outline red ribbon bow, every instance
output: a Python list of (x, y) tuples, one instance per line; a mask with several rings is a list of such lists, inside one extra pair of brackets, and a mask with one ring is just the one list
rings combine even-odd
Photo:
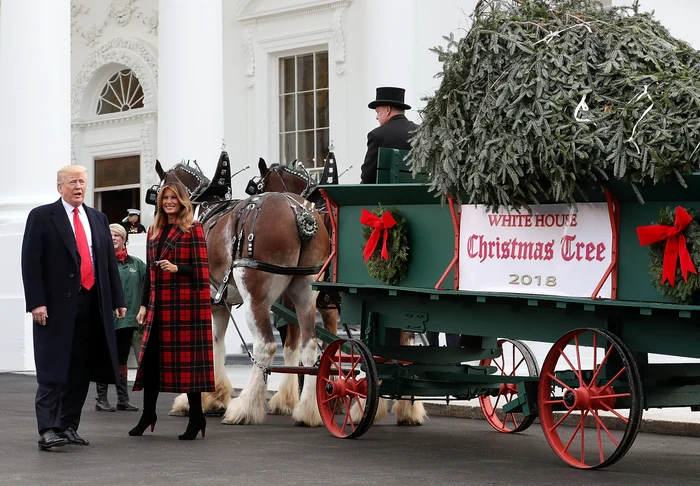
[(368, 240), (363, 252), (365, 259), (365, 264), (369, 260), (375, 250), (383, 231), (384, 237), (383, 245), (381, 255), (388, 262), (389, 258), (387, 247), (388, 229), (396, 225), (396, 222), (392, 215), (387, 211), (382, 214), (381, 218), (363, 208), (361, 215), (360, 222), (364, 225), (375, 228)]
[(638, 237), (641, 245), (644, 246), (658, 242), (665, 239), (666, 245), (664, 252), (662, 279), (662, 285), (667, 279), (673, 288), (675, 286), (676, 263), (680, 256), (680, 265), (683, 278), (687, 283), (687, 273), (690, 272), (697, 274), (686, 245), (686, 239), (681, 233), (688, 225), (692, 220), (691, 216), (679, 205), (676, 209), (675, 222), (673, 226), (660, 225), (642, 226), (637, 228)]

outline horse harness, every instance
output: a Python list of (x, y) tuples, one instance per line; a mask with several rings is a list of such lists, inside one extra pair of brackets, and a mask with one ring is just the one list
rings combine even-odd
[[(235, 222), (236, 233), (233, 238), (232, 247), (232, 261), (216, 293), (212, 298), (215, 304), (220, 304), (226, 293), (229, 279), (234, 268), (241, 267), (249, 268), (280, 275), (315, 275), (322, 269), (321, 265), (316, 266), (302, 267), (298, 265), (293, 267), (282, 266), (256, 260), (254, 255), (256, 234), (255, 230), (257, 219), (267, 196), (275, 193), (264, 193), (247, 198), (244, 204), (237, 211)], [(297, 222), (297, 226), (302, 243), (315, 235), (318, 229), (317, 223), (310, 210), (287, 194), (278, 193), (286, 198)], [(205, 213), (202, 223), (212, 220), (207, 227), (206, 234), (227, 214), (239, 205), (241, 201), (228, 201), (227, 205), (222, 201), (218, 208)], [(250, 220), (250, 231), (246, 234), (245, 227)], [(243, 256), (244, 246), (247, 251), (247, 257)]]
[[(249, 180), (245, 192), (252, 196), (265, 192), (267, 183), (273, 172), (286, 192), (291, 192), (279, 171), (282, 171), (300, 178), (306, 183), (306, 187), (299, 195), (314, 204), (317, 212), (325, 219), (330, 217), (330, 213), (326, 205), (326, 200), (318, 190), (318, 184), (313, 181), (306, 170), (302, 167), (302, 171), (292, 168), (287, 165), (273, 164), (263, 178), (259, 179), (254, 178)], [(340, 310), (341, 302), (340, 291), (325, 289), (320, 290), (317, 297), (316, 306), (319, 309), (332, 310), (330, 309)], [(324, 173), (321, 179), (330, 184), (338, 184), (338, 179), (334, 156), (331, 165), (324, 168)], [(327, 270), (324, 278), (328, 278), (329, 270)]]

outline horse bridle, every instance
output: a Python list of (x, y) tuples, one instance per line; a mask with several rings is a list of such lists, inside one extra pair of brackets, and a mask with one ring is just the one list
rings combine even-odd
[[(176, 182), (180, 183), (187, 191), (191, 201), (195, 202), (196, 199), (208, 185), (208, 179), (203, 174), (196, 161), (193, 161), (199, 173), (189, 166), (190, 161), (188, 159), (187, 164), (177, 164), (166, 172), (163, 178), (158, 185), (152, 187), (152, 189), (157, 186), (156, 193), (161, 189), (169, 175), (174, 178)], [(196, 188), (191, 190), (174, 171), (176, 168), (184, 171), (197, 180), (198, 184)]]
[[(270, 176), (273, 172), (277, 176), (284, 189), (284, 192), (290, 192), (282, 176), (278, 171), (278, 169), (300, 178), (305, 181), (306, 185), (305, 189), (300, 193), (301, 197), (307, 197), (311, 188), (311, 179), (309, 173), (302, 164), (299, 164), (304, 173), (300, 173), (297, 169), (292, 169), (287, 166), (282, 166), (278, 164), (270, 167), (266, 175), (256, 182), (254, 178), (250, 180), (247, 188), (246, 189), (246, 193), (252, 196), (265, 192), (265, 187)], [(248, 190), (254, 188), (254, 192)]]

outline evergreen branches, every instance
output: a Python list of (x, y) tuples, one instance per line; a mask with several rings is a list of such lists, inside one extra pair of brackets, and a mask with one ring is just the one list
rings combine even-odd
[(585, 196), (583, 188), (615, 177), (637, 185), (680, 180), (680, 174), (700, 170), (700, 53), (687, 44), (676, 39), (648, 13), (635, 13), (633, 8), (605, 8), (592, 0), (524, 0), (516, 4), (500, 0), (484, 0), (476, 8), (473, 26), (464, 38), (445, 37), (448, 46), (433, 48), (443, 66), (441, 85), (421, 113), (423, 120), (412, 142), (412, 170), (431, 173), (431, 190), (458, 197), (464, 202), (517, 208), (546, 201), (571, 203)]

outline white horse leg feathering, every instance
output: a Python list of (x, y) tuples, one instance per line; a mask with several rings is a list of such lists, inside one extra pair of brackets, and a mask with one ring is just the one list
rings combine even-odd
[(222, 423), (227, 424), (260, 424), (264, 422), (266, 413), (264, 408), (267, 389), (267, 381), (265, 377), (265, 369), (269, 367), (274, 356), (277, 346), (272, 338), (270, 312), (272, 304), (277, 300), (288, 285), (291, 277), (282, 275), (276, 275), (270, 280), (266, 289), (265, 298), (258, 302), (255, 308), (252, 307), (253, 298), (245, 285), (245, 276), (249, 269), (239, 267), (234, 269), (233, 274), (237, 287), (243, 298), (246, 320), (253, 337), (253, 363), (249, 380), (238, 397), (230, 401)]
[[(315, 279), (314, 275), (308, 276), (295, 276), (288, 289), (287, 294), (292, 301), (296, 310), (300, 330), (301, 352), (302, 365), (308, 367), (314, 366), (318, 357), (318, 345), (315, 331), (316, 309), (315, 304), (317, 295), (316, 291), (309, 292), (311, 282)], [(317, 377), (313, 375), (306, 375), (300, 400), (294, 409), (292, 415), (296, 424), (316, 427), (322, 425), (322, 420), (318, 408), (316, 396), (316, 383)]]
[[(270, 414), (291, 415), (294, 408), (299, 403), (299, 378), (297, 374), (289, 373), (283, 376), (279, 389), (269, 401), (268, 408)], [(292, 367), (299, 366), (300, 360), (299, 337), (300, 332), (298, 327), (294, 325), (288, 325), (283, 351), (285, 366)], [(291, 307), (291, 301), (285, 296), (282, 303), (287, 307)]]

